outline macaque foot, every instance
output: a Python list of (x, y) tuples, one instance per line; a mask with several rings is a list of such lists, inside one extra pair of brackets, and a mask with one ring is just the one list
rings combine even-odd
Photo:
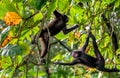
[(45, 63), (46, 62), (45, 59), (41, 58), (40, 61), (40, 63)]
[(116, 72), (120, 72), (120, 70), (116, 69), (118, 68), (114, 68), (112, 69)]
[(31, 42), (31, 44), (36, 44), (36, 40), (34, 38)]

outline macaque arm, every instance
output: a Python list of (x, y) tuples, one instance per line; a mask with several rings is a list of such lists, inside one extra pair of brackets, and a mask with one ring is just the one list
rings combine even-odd
[(65, 35), (66, 34), (75, 29), (79, 27), (78, 25), (75, 25), (70, 28), (66, 28), (66, 25), (62, 30)]
[(87, 35), (86, 40), (84, 43), (84, 44), (81, 49), (83, 53), (84, 52), (85, 52), (86, 49), (88, 45), (89, 39), (89, 35)]
[(104, 68), (102, 66), (98, 68), (97, 69), (104, 72), (119, 72), (120, 70), (116, 69), (117, 68), (112, 69)]
[(97, 45), (95, 36), (90, 32), (90, 37), (92, 38), (92, 42), (94, 50), (94, 51), (96, 58), (98, 58), (100, 60), (104, 60), (104, 59), (101, 54), (99, 50)]
[(74, 59), (74, 61), (66, 63), (59, 62), (55, 62), (52, 64), (64, 65), (74, 65), (78, 63), (78, 61), (77, 63)]

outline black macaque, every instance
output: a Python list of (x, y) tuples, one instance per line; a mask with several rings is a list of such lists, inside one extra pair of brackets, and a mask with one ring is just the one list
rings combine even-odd
[[(49, 41), (49, 36), (53, 36), (57, 34), (62, 30), (64, 34), (66, 34), (75, 29), (79, 27), (80, 26), (76, 25), (68, 29), (67, 30), (66, 24), (68, 21), (68, 17), (65, 15), (60, 14), (56, 9), (53, 13), (54, 13), (55, 17), (48, 25), (48, 26), (41, 30), (41, 32), (39, 36), (40, 37), (41, 49), (42, 49), (41, 52), (41, 58), (44, 58), (48, 51), (48, 49), (49, 43), (48, 45)], [(35, 41), (34, 39), (32, 43), (35, 43)]]
[[(100, 71), (107, 72), (119, 72), (119, 70), (115, 68), (113, 69), (109, 69), (104, 67), (105, 65), (105, 61), (101, 54), (100, 53), (98, 49), (98, 48), (95, 37), (94, 36), (90, 31), (89, 34), (88, 34), (85, 42), (83, 46), (80, 50), (74, 50), (72, 53), (72, 55), (74, 59), (72, 62), (64, 63), (59, 62), (55, 62), (54, 64), (65, 65), (71, 65), (82, 64), (89, 67), (94, 68), (95, 68)], [(88, 46), (89, 38), (90, 36), (92, 39), (92, 43), (94, 48), (94, 52), (96, 57), (93, 57), (85, 53), (86, 47)]]

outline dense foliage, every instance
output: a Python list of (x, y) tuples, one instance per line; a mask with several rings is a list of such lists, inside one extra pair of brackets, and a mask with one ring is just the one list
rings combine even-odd
[[(97, 71), (96, 69), (92, 69), (87, 67), (78, 65), (72, 66), (65, 66), (55, 65), (51, 63), (57, 61), (67, 62), (71, 61), (73, 59), (70, 54), (72, 54), (70, 50), (74, 50), (80, 48), (83, 44), (86, 37), (86, 28), (91, 25), (91, 30), (95, 36), (96, 37), (98, 46), (101, 53), (105, 59), (105, 67), (110, 68), (116, 67), (120, 70), (120, 50), (119, 48), (116, 50), (113, 42), (110, 33), (111, 32), (113, 32), (117, 35), (117, 39), (118, 47), (120, 46), (119, 42), (120, 36), (119, 32), (120, 26), (119, 28), (120, 22), (120, 0), (63, 0), (11, 0), (0, 0), (0, 6), (1, 4), (0, 11), (0, 78), (98, 78), (118, 78), (120, 77), (119, 72), (117, 73), (110, 73)], [(50, 37), (49, 48), (49, 52), (47, 56), (45, 58), (47, 63), (43, 64), (38, 63), (40, 59), (39, 53), (41, 46), (40, 44), (34, 45), (36, 44), (31, 44), (32, 38), (33, 40), (34, 35), (47, 25), (54, 17), (53, 12), (54, 10), (58, 10), (60, 13), (65, 14), (69, 17), (69, 22), (67, 23), (68, 27), (73, 26), (71, 25), (78, 24), (79, 28), (73, 31), (66, 35), (65, 35), (61, 32), (54, 37)], [(87, 48), (86, 53), (92, 56), (94, 56), (93, 47), (90, 40), (89, 45)], [(108, 23), (110, 24), (112, 28), (111, 31), (107, 27)], [(103, 19), (102, 14), (106, 17), (107, 21)]]

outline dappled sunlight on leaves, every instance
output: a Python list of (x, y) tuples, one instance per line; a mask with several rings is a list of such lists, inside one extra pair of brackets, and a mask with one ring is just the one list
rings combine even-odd
[[(105, 66), (103, 67), (109, 68), (111, 69), (115, 67), (119, 69), (120, 69), (120, 49), (119, 49), (115, 52), (111, 51), (113, 50), (112, 46), (113, 43), (117, 42), (120, 47), (120, 17), (120, 7), (120, 0), (63, 0), (9, 0), (0, 0), (0, 6), (1, 4), (0, 11), (0, 78), (110, 78), (108, 77), (116, 78), (120, 78), (119, 73), (120, 75), (120, 72), (116, 73), (112, 73), (104, 72), (98, 70), (95, 68), (90, 68), (85, 66), (81, 64), (73, 65), (74, 66), (64, 65), (57, 65), (52, 63), (57, 62), (61, 62), (65, 63), (73, 61), (73, 59), (77, 59), (78, 58), (73, 58), (71, 55), (74, 50), (78, 50), (79, 49), (84, 45), (86, 38), (86, 37), (88, 30), (86, 27), (90, 27), (89, 28), (95, 37), (100, 53), (103, 57), (105, 60)], [(76, 24), (80, 26), (79, 27), (73, 31), (67, 34), (60, 32), (56, 35), (54, 37), (49, 33), (51, 32), (58, 31), (54, 28), (54, 24), (52, 24), (53, 27), (51, 27), (50, 32), (44, 28), (50, 29), (47, 27), (50, 21), (55, 21), (52, 19), (58, 17), (54, 14), (54, 10), (56, 10), (60, 12), (63, 16), (65, 15), (69, 18), (67, 23), (66, 24), (66, 29), (72, 28), (71, 27)], [(39, 40), (41, 36), (41, 31), (42, 29), (43, 33), (47, 31), (48, 32), (43, 35), (49, 34), (50, 41), (49, 42), (47, 55), (44, 57), (45, 61), (42, 65), (41, 60), (41, 50), (45, 48), (41, 45)], [(88, 46), (86, 48), (85, 53), (93, 57), (95, 57), (94, 51), (94, 47), (92, 43), (92, 39), (90, 37)], [(117, 36), (118, 41), (112, 41), (112, 31), (113, 33), (114, 31)], [(57, 25), (65, 21), (64, 18), (59, 17), (59, 19), (56, 24)], [(106, 28), (108, 24), (110, 24), (112, 28), (108, 31), (110, 27)], [(36, 43), (32, 44), (31, 43), (31, 42), (34, 38)], [(107, 20), (104, 20), (103, 16), (104, 14)], [(62, 29), (63, 24), (60, 29), (61, 31)], [(59, 22), (62, 18), (63, 20)], [(54, 30), (51, 31), (51, 29), (54, 29)], [(35, 38), (35, 36), (39, 36), (37, 37)], [(101, 76), (100, 74), (102, 72)], [(63, 29), (64, 31), (64, 26)]]

